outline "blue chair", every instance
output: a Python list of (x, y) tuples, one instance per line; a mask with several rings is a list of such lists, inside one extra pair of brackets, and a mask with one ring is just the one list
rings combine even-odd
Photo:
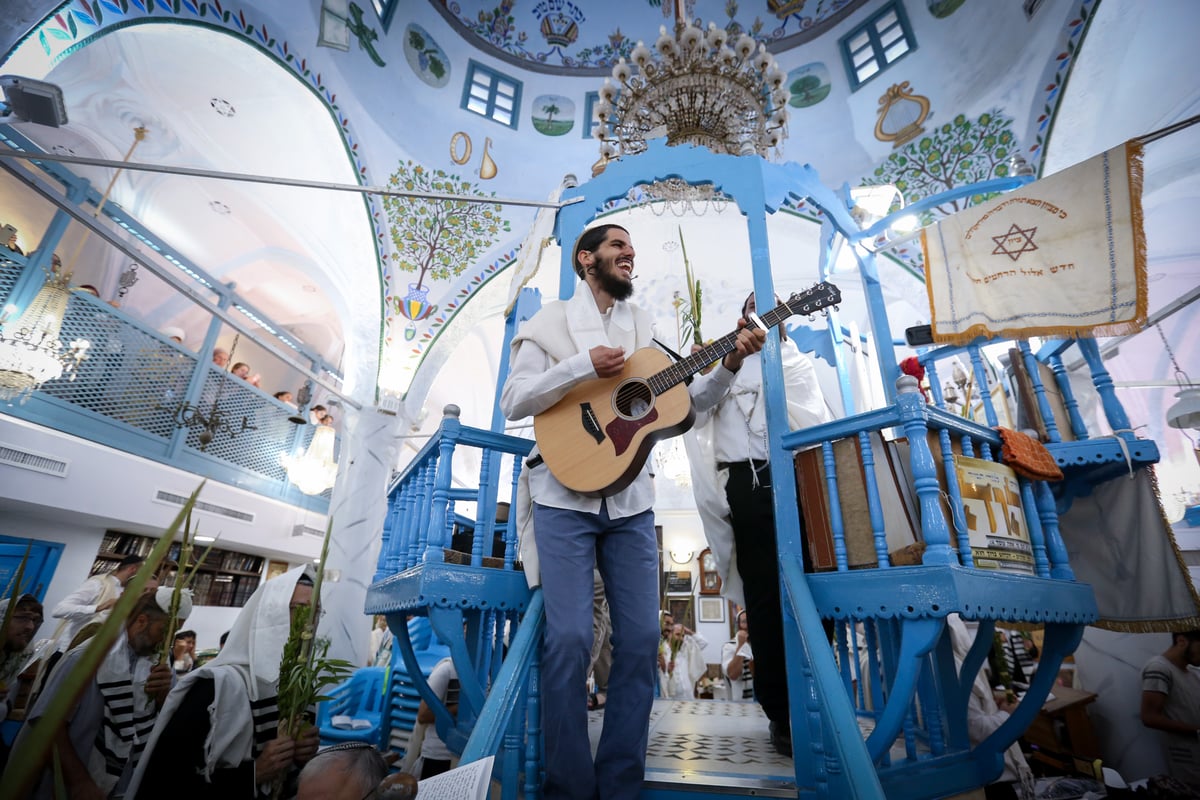
[[(385, 703), (384, 687), (386, 667), (365, 667), (356, 670), (349, 680), (339, 686), (330, 693), (330, 699), (319, 704), (317, 712), (317, 721), (322, 745), (353, 741), (378, 744), (380, 740), (382, 719)], [(347, 716), (356, 721), (358, 726), (353, 728), (335, 727), (332, 721), (335, 716)], [(363, 725), (358, 721), (366, 721), (370, 725)]]

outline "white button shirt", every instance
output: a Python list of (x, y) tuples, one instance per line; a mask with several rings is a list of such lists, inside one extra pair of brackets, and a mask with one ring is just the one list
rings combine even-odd
[[(511, 364), (511, 370), (501, 395), (501, 409), (508, 419), (515, 420), (539, 414), (551, 408), (579, 382), (597, 378), (589, 352), (583, 352), (557, 362), (532, 340), (525, 340), (517, 350)], [(636, 479), (621, 492), (606, 498), (585, 496), (564, 487), (543, 463), (530, 471), (530, 496), (534, 502), (546, 506), (597, 514), (606, 500), (609, 517), (615, 519), (635, 515), (651, 508), (655, 499), (648, 459)], [(725, 394), (736, 375), (721, 365), (706, 375), (696, 377), (689, 388), (693, 406), (698, 413), (711, 409)], [(607, 327), (609, 313), (603, 317)]]

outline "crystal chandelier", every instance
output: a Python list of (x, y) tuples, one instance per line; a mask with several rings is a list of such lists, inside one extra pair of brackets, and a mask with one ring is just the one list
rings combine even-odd
[(684, 22), (677, 5), (675, 29), (673, 35), (663, 26), (653, 51), (640, 41), (630, 54), (631, 64), (622, 58), (599, 92), (597, 137), (602, 140), (598, 172), (611, 159), (644, 151), (647, 140), (665, 135), (670, 146), (685, 143), (702, 145), (716, 153), (765, 156), (787, 137), (785, 74), (765, 46), (744, 32), (732, 40), (728, 31), (710, 23), (706, 32), (697, 22)]
[(306, 451), (302, 456), (282, 455), (280, 459), (287, 472), (289, 480), (303, 493), (309, 495), (317, 495), (332, 487), (335, 481), (338, 465), (334, 459), (335, 429), (327, 425), (317, 425)]
[(11, 400), (18, 397), (22, 403), (45, 382), (67, 375), (73, 381), (78, 366), (85, 357), (90, 342), (84, 339), (75, 339), (65, 347), (60, 341), (61, 324), (70, 298), (69, 277), (55, 273), (51, 275), (30, 304), (20, 316), (10, 319), (8, 310), (0, 316), (0, 399)]
[[(81, 238), (66, 270), (59, 269), (55, 255), (55, 265), (48, 279), (30, 304), (18, 318), (8, 318), (17, 309), (7, 308), (0, 315), (0, 399), (9, 400), (19, 397), (21, 403), (45, 382), (67, 375), (72, 380), (90, 345), (88, 340), (76, 339), (64, 348), (59, 338), (70, 295), (69, 281), (91, 231), (87, 230)], [(92, 216), (97, 220), (124, 166), (115, 171)], [(127, 163), (148, 131), (143, 127), (136, 127), (134, 140), (122, 161)]]

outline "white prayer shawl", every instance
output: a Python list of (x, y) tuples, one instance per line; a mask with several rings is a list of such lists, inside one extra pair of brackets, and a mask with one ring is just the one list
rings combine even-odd
[[(968, 702), (967, 716), (968, 736), (973, 746), (983, 741), (1007, 719), (1008, 714), (1000, 711), (982, 668), (975, 676), (960, 676), (960, 680), (972, 677), (972, 690)], [(1032, 800), (1035, 796), (1033, 775), (1018, 743), (1014, 742), (1004, 753), (1004, 769), (997, 781), (1011, 782), (1020, 800)], [(975, 638), (957, 613), (951, 613), (946, 619), (956, 665), (960, 670)]]
[[(510, 270), (512, 277), (504, 313), (506, 317), (511, 313), (522, 288), (526, 286), (538, 272), (545, 251), (554, 242), (553, 230), (558, 208), (548, 207), (538, 210), (534, 222), (522, 243), (515, 263)], [(565, 179), (546, 199), (552, 203), (557, 203), (568, 184)]]
[[(695, 426), (683, 436), (692, 476), (693, 493), (708, 546), (714, 555), (724, 597), (740, 606), (745, 605), (743, 584), (738, 571), (730, 511), (725, 491), (729, 470), (718, 470), (713, 420), (716, 408), (706, 414), (697, 414)], [(832, 417), (825, 403), (812, 361), (799, 352), (793, 341), (781, 341), (785, 383), (790, 380), (794, 386), (786, 391), (789, 427), (794, 430), (829, 421)], [(761, 355), (754, 354), (745, 358), (729, 390), (729, 395), (718, 405), (735, 404), (745, 421), (747, 441), (765, 441), (767, 434), (764, 402), (760, 402), (762, 392)]]
[(1141, 144), (1130, 141), (1065, 170), (983, 204), (956, 213), (922, 232), (927, 289), (932, 311), (933, 339), (940, 343), (966, 344), (978, 336), (1024, 338), (1031, 336), (1093, 337), (1133, 333), (1145, 327), (1147, 315), (1146, 247), (1141, 206), (1142, 181)]
[(97, 786), (107, 794), (114, 789), (127, 766), (135, 769), (155, 723), (157, 709), (153, 698), (146, 694), (145, 687), (153, 662), (153, 657), (136, 655), (128, 643), (127, 630), (123, 629), (98, 669), (95, 680), (103, 702), (103, 720), (88, 759), (88, 771)]
[(312, 568), (306, 565), (292, 570), (261, 585), (250, 598), (233, 624), (225, 645), (215, 659), (181, 678), (168, 697), (159, 715), (142, 760), (131, 782), (127, 795), (134, 797), (158, 739), (192, 685), (202, 679), (214, 681), (214, 699), (209, 708), (210, 724), (204, 747), (204, 777), (210, 780), (214, 769), (236, 767), (255, 756), (256, 741), (268, 741), (274, 737), (278, 721), (275, 699), (282, 651), (290, 633), (290, 601), (297, 582), (302, 574), (313, 576)]
[[(683, 699), (690, 700), (695, 698), (695, 684), (707, 672), (707, 666), (701, 651), (707, 642), (697, 635), (686, 635), (674, 657), (674, 668), (668, 671), (660, 669), (660, 690), (663, 697), (669, 699)], [(672, 658), (670, 641), (664, 638), (660, 643), (660, 650), (666, 663), (670, 665)]]
[[(587, 282), (579, 281), (571, 298), (566, 301), (549, 303), (520, 327), (511, 344), (513, 357), (523, 341), (532, 341), (557, 363), (597, 346), (622, 347), (628, 356), (640, 347), (650, 346), (653, 334), (652, 320), (645, 311), (627, 302), (618, 301), (613, 304), (608, 331)], [(518, 547), (528, 585), (532, 588), (540, 586), (540, 572), (533, 521), (530, 469), (524, 468), (518, 480), (516, 516), (519, 540)], [(538, 454), (536, 444), (530, 454), (531, 459)]]

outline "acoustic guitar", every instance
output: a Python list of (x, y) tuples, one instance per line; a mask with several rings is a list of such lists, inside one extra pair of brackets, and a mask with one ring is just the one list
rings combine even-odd
[[(656, 441), (686, 432), (693, 425), (694, 413), (684, 380), (735, 350), (736, 330), (687, 357), (672, 362), (666, 353), (653, 347), (639, 349), (626, 359), (622, 372), (617, 376), (590, 380), (577, 385), (557, 403), (534, 418), (535, 437), (540, 454), (553, 475), (567, 488), (585, 495), (607, 497), (622, 490), (635, 480)], [(835, 285), (825, 282), (791, 296), (788, 300), (757, 318), (769, 329), (793, 315), (807, 315), (840, 302), (840, 291)], [(755, 320), (748, 327), (758, 327)]]

